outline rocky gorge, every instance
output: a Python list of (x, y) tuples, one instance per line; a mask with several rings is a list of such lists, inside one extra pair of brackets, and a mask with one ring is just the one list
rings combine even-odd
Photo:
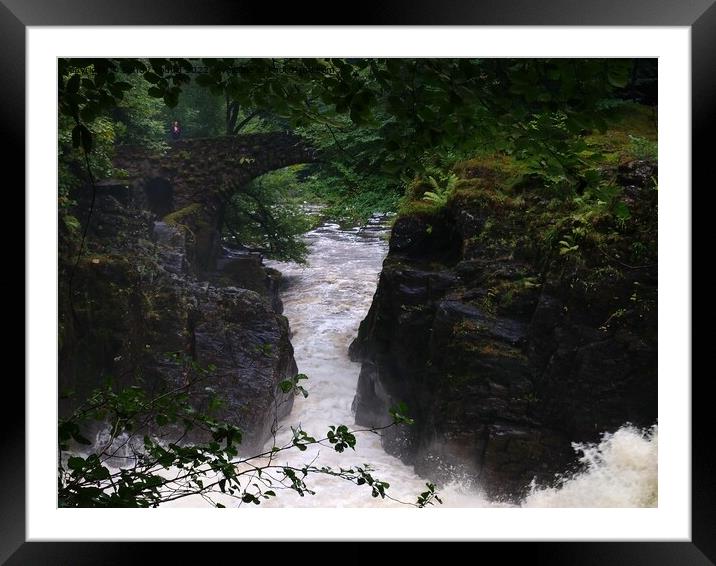
[[(382, 427), (390, 423), (389, 409), (400, 402), (407, 404), (415, 425), (388, 429), (382, 436), (383, 449), (413, 466), (417, 474), (444, 484), (455, 480), (480, 489), (492, 500), (517, 500), (526, 495), (533, 480), (549, 486), (557, 473), (575, 471), (573, 442), (597, 442), (601, 434), (629, 423), (646, 428), (656, 421), (656, 243), (643, 237), (654, 232), (656, 217), (655, 163), (635, 160), (610, 170), (628, 198), (635, 229), (618, 237), (610, 220), (596, 209), (562, 208), (526, 176), (515, 184), (508, 161), (476, 159), (457, 166), (458, 182), (444, 206), (431, 206), (421, 198), (426, 186), (413, 186), (414, 204), (396, 218), (390, 233), (389, 248), (370, 309), (349, 349), (351, 359), (362, 363), (353, 405), (357, 425)], [(61, 415), (68, 415), (104, 378), (123, 388), (138, 383), (155, 393), (186, 388), (193, 404), (242, 429), (245, 454), (261, 450), (276, 422), (290, 414), (294, 396), (283, 393), (278, 385), (298, 372), (280, 294), (281, 272), (265, 266), (259, 253), (222, 248), (209, 270), (198, 264), (191, 214), (172, 211), (162, 216), (153, 210), (151, 184), (110, 179), (98, 185), (86, 251), (76, 265), (60, 262), (68, 282), (60, 328), (60, 391), (74, 393), (60, 400)], [(579, 238), (581, 225), (590, 224), (589, 237)], [(78, 205), (89, 210), (88, 199)]]

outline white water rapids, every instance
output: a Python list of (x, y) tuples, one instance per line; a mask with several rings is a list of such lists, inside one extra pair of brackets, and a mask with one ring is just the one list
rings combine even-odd
[[(309, 397), (297, 396), (292, 412), (281, 424), (277, 439), (278, 446), (289, 443), (292, 436), (290, 426), (299, 426), (317, 439), (326, 435), (329, 425), (355, 426), (351, 407), (361, 366), (348, 360), (348, 348), (370, 306), (383, 260), (387, 252), (387, 231), (376, 217), (365, 229), (342, 230), (337, 224), (325, 224), (305, 236), (311, 248), (307, 266), (275, 262), (268, 263), (282, 272), (285, 280), (284, 313), (289, 319), (298, 370), (310, 377), (305, 384)], [(596, 445), (575, 447), (587, 468), (583, 473), (565, 480), (559, 489), (534, 486), (529, 496), (515, 504), (491, 502), (478, 493), (465, 491), (457, 481), (438, 490), (445, 507), (527, 506), (532, 507), (632, 507), (657, 506), (657, 427), (645, 432), (625, 426)], [(274, 462), (299, 467), (312, 462), (316, 465), (343, 468), (369, 463), (375, 470), (374, 476), (390, 484), (388, 492), (392, 497), (413, 503), (429, 479), (416, 476), (412, 468), (384, 451), (377, 435), (370, 433), (357, 434), (355, 452), (349, 449), (340, 455), (328, 446), (310, 447), (304, 452), (293, 450), (280, 454)], [(339, 478), (310, 474), (305, 481), (316, 494), (302, 497), (290, 490), (278, 491), (278, 497), (262, 502), (261, 507), (385, 507), (402, 505), (394, 501), (372, 497), (368, 485), (357, 486)], [(207, 506), (201, 497), (189, 497), (171, 503), (175, 506)], [(241, 504), (238, 500), (220, 496), (213, 498), (230, 508)]]

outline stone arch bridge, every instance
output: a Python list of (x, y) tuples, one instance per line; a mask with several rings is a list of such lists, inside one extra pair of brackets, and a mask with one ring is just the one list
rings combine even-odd
[(114, 166), (126, 171), (134, 193), (141, 199), (142, 206), (154, 212), (156, 216), (186, 227), (192, 234), (195, 264), (200, 270), (211, 269), (220, 249), (220, 230), (226, 204), (233, 190), (268, 172), (296, 164), (313, 162), (317, 160), (316, 152), (297, 136), (284, 132), (272, 132), (210, 138), (200, 138), (170, 141), (167, 152), (153, 154), (145, 148), (133, 146), (118, 146), (114, 159)]

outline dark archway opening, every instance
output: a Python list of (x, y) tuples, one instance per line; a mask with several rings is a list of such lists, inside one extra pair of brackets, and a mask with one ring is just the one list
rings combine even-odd
[(173, 203), (173, 186), (169, 181), (163, 178), (153, 178), (145, 186), (145, 192), (147, 200), (148, 208), (161, 218), (171, 212), (174, 208)]

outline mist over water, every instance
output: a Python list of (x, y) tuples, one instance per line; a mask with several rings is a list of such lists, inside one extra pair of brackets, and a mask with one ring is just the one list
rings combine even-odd
[[(267, 264), (282, 271), (284, 279), (282, 298), (292, 334), (291, 338), (299, 371), (307, 375), (308, 398), (297, 396), (291, 414), (280, 423), (276, 441), (279, 446), (289, 443), (292, 437), (291, 426), (298, 426), (316, 438), (324, 437), (330, 424), (355, 427), (352, 405), (361, 365), (348, 360), (348, 347), (357, 334), (359, 324), (369, 310), (387, 248), (388, 231), (383, 218), (375, 217), (366, 227), (343, 230), (337, 224), (327, 223), (305, 235), (311, 249), (307, 266), (277, 262)], [(559, 481), (556, 487), (533, 486), (528, 496), (521, 502), (491, 501), (475, 490), (465, 488), (459, 478), (438, 490), (444, 507), (656, 507), (658, 434), (655, 426), (645, 432), (626, 425), (594, 445), (574, 445), (576, 458), (583, 464), (582, 472)], [(273, 463), (300, 467), (306, 464), (344, 468), (368, 463), (375, 469), (373, 476), (390, 484), (388, 494), (404, 502), (414, 502), (429, 479), (417, 476), (412, 468), (384, 451), (376, 434), (359, 432), (355, 449), (339, 454), (329, 447), (310, 447), (304, 452), (293, 450), (280, 454)], [(400, 502), (372, 497), (368, 485), (358, 486), (341, 479), (310, 474), (305, 480), (309, 489), (317, 493), (302, 497), (290, 490), (277, 491), (278, 497), (266, 500), (259, 507), (400, 507)], [(207, 506), (207, 502), (197, 496), (173, 502), (177, 506)], [(212, 499), (229, 507), (242, 506), (236, 499), (220, 495)]]

